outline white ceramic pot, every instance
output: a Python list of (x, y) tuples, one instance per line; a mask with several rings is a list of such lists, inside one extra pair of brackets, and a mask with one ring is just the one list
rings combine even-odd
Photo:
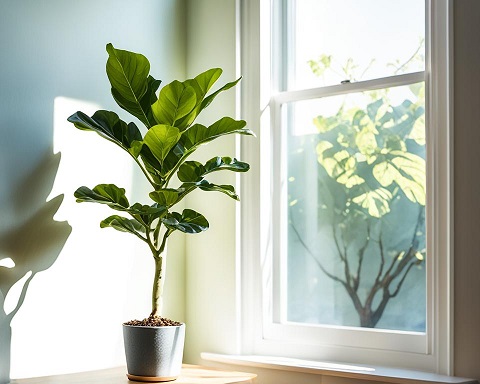
[(138, 326), (133, 326), (123, 324), (123, 332), (128, 375), (129, 380), (155, 382), (171, 381), (176, 379), (180, 375), (183, 356), (185, 333), (185, 323), (178, 326), (164, 326), (160, 327)]

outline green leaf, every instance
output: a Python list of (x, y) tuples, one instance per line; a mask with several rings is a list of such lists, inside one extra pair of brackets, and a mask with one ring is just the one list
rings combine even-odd
[(222, 73), (222, 69), (218, 68), (212, 68), (198, 75), (193, 79), (186, 80), (184, 83), (187, 86), (191, 86), (194, 90), (196, 94), (196, 104), (194, 109), (187, 115), (177, 121), (176, 126), (182, 131), (192, 124), (195, 119), (201, 111), (201, 105), (204, 99), (206, 94), (218, 79)]
[(108, 140), (113, 142), (132, 154), (133, 156), (137, 157), (141, 150), (142, 143), (141, 145), (142, 136), (137, 126), (133, 123), (127, 124), (119, 118), (117, 114), (113, 112), (103, 110), (99, 110), (91, 117), (79, 111), (72, 115), (67, 120), (72, 123), (73, 123), (76, 128), (83, 130), (93, 131)]
[(143, 226), (137, 221), (133, 219), (128, 219), (124, 217), (117, 215), (113, 215), (100, 222), (100, 227), (103, 228), (111, 227), (119, 231), (131, 233), (145, 240), (141, 234), (145, 234), (145, 227)]
[(202, 180), (204, 176), (210, 173), (223, 170), (227, 170), (237, 172), (245, 172), (249, 170), (249, 164), (238, 161), (229, 157), (214, 157), (206, 162), (205, 165), (195, 161), (187, 161), (181, 165), (177, 174), (180, 181), (185, 182), (196, 182)]
[(87, 187), (83, 186), (77, 189), (74, 195), (78, 202), (93, 202), (98, 203), (105, 204), (109, 206), (114, 209), (124, 211), (128, 209), (129, 205), (128, 200), (125, 195), (125, 189), (120, 188), (113, 184), (99, 184), (91, 190)]
[(159, 204), (166, 207), (171, 207), (178, 201), (179, 195), (182, 191), (183, 193), (183, 189), (175, 190), (177, 189), (161, 189), (163, 190), (155, 191), (151, 192), (149, 195), (152, 199), (153, 200)]
[(143, 145), (140, 154), (140, 156), (146, 169), (153, 179), (158, 185), (163, 185), (163, 179), (161, 175), (162, 165), (153, 154), (149, 147), (147, 145)]
[(164, 206), (160, 205), (152, 205), (154, 206), (147, 205), (143, 205), (139, 203), (136, 203), (130, 207), (128, 211), (133, 214), (146, 215), (158, 215), (163, 213), (168, 209)]
[(368, 210), (369, 215), (373, 217), (379, 218), (386, 214), (386, 213), (390, 212), (390, 201), (392, 200), (392, 196), (391, 192), (384, 188), (379, 188), (374, 190), (368, 191), (360, 195), (353, 198), (353, 202)]
[(112, 87), (112, 94), (118, 105), (140, 119), (147, 127), (156, 124), (148, 118), (152, 116), (149, 111), (152, 99), (160, 83), (156, 80), (149, 76), (150, 64), (147, 58), (143, 55), (124, 50), (115, 49), (112, 44), (108, 43), (106, 47), (109, 56), (106, 65), (106, 70), (108, 78)]
[(184, 209), (181, 215), (177, 212), (173, 212), (161, 220), (169, 229), (174, 230), (179, 230), (185, 233), (194, 234), (199, 233), (208, 229), (209, 225), (208, 221), (204, 216), (197, 212), (193, 210), (189, 209)]
[(165, 158), (169, 152), (175, 145), (179, 140), (181, 136), (178, 128), (168, 125), (161, 124), (151, 127), (145, 136), (144, 143), (148, 146), (152, 153), (158, 161), (162, 164)]
[(171, 126), (174, 126), (177, 120), (187, 115), (192, 111), (196, 104), (196, 93), (193, 87), (184, 85), (185, 84), (175, 80), (161, 89), (158, 100), (152, 105), (153, 114), (158, 124), (163, 124)]
[(218, 94), (231, 88), (235, 86), (241, 79), (241, 77), (236, 80), (232, 82), (226, 84), (222, 87), (216, 91), (205, 98), (202, 102), (200, 107), (199, 112), (208, 107), (211, 102), (215, 99)]
[(198, 147), (199, 145), (204, 144), (217, 138), (229, 134), (236, 133), (238, 134), (253, 135), (253, 132), (245, 128), (246, 124), (245, 120), (235, 120), (229, 117), (224, 117), (210, 126), (208, 128), (200, 124), (196, 124), (182, 134), (182, 143), (187, 150)]
[(195, 182), (200, 181), (205, 173), (205, 167), (200, 163), (196, 161), (187, 161), (181, 165), (178, 170), (177, 175), (180, 181), (185, 182)]
[(237, 172), (247, 172), (250, 168), (249, 163), (241, 162), (234, 158), (226, 157), (214, 157), (206, 162), (205, 165), (206, 174), (217, 171), (223, 170), (227, 170)]
[(173, 148), (165, 159), (164, 166), (162, 172), (165, 177), (169, 177), (176, 167), (183, 163), (187, 157), (193, 153), (200, 145), (205, 144), (221, 136), (232, 134), (239, 134), (255, 136), (253, 132), (245, 127), (246, 122), (242, 120), (238, 121), (228, 117), (224, 117), (209, 127), (208, 128), (199, 124), (195, 124), (187, 130), (183, 132), (178, 144)]
[(214, 191), (223, 193), (232, 198), (238, 201), (240, 200), (238, 196), (235, 191), (234, 187), (230, 185), (219, 185), (213, 184), (204, 179), (196, 182), (186, 182), (181, 185), (181, 188), (185, 190), (180, 197), (183, 198), (187, 194), (193, 191), (194, 189), (199, 188), (205, 191)]
[(156, 122), (152, 110), (151, 105), (157, 101), (156, 91), (157, 91), (162, 81), (154, 79), (150, 74), (147, 79), (147, 91), (140, 100), (139, 103), (135, 102), (133, 103), (124, 97), (114, 88), (111, 89), (112, 95), (119, 106), (136, 117), (148, 128), (156, 124)]

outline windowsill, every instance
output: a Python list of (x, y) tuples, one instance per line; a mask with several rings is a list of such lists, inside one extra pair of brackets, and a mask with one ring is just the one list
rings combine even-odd
[(478, 384), (477, 380), (472, 379), (448, 376), (418, 371), (357, 364), (350, 364), (312, 361), (290, 358), (266, 356), (240, 355), (227, 355), (203, 352), (201, 355), (202, 360), (220, 363), (287, 371), (319, 375), (362, 380), (380, 381), (388, 383), (408, 384), (421, 383), (434, 383), (445, 384), (449, 383), (462, 384)]

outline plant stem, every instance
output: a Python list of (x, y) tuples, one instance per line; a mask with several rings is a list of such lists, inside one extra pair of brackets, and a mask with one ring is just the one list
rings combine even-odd
[(150, 316), (161, 316), (162, 311), (163, 297), (163, 291), (165, 268), (165, 262), (167, 239), (171, 232), (167, 230), (164, 235), (162, 241), (160, 248), (158, 251), (156, 249), (150, 241), (150, 246), (153, 253), (154, 260), (155, 264), (155, 273), (152, 292), (152, 311)]
[(163, 277), (163, 259), (165, 259), (162, 256), (154, 258), (155, 262), (155, 275), (153, 284), (152, 297), (152, 311), (150, 316), (160, 316), (162, 311), (162, 304), (163, 282), (164, 284)]

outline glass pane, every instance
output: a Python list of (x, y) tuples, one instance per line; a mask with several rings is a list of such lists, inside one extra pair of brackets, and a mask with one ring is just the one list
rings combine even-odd
[(424, 71), (425, 39), (425, 5), (423, 1), (415, 0), (297, 0), (292, 3), (286, 25), (290, 35), (287, 51), (288, 89), (309, 88), (337, 84), (344, 80), (357, 81), (420, 71)]
[(291, 103), (283, 105), (284, 126), (288, 126), (287, 143), (288, 185), (284, 200), (288, 218), (287, 231), (288, 250), (286, 257), (287, 278), (286, 321), (305, 323), (376, 328), (424, 332), (426, 320), (426, 287), (425, 264), (426, 253), (425, 218), (425, 139), (424, 82), (400, 87)]

